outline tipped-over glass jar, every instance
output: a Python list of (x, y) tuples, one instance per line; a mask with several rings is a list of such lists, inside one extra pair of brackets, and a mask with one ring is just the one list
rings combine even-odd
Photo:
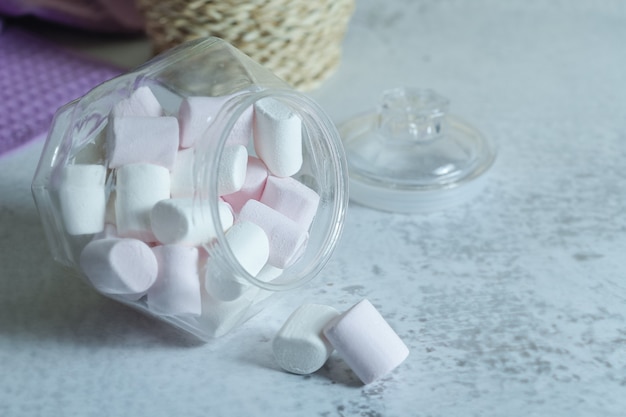
[(31, 187), (54, 259), (79, 271), (81, 276), (99, 292), (185, 330), (204, 340), (221, 336), (263, 308), (272, 293), (293, 289), (312, 279), (327, 262), (341, 234), (347, 202), (347, 170), (341, 142), (333, 123), (318, 105), (222, 40), (210, 38), (185, 44), (152, 60), (134, 71), (104, 83), (57, 112)]

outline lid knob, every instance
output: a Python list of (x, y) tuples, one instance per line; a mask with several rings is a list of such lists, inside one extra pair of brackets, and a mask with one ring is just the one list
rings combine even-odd
[(446, 115), (450, 102), (444, 97), (429, 89), (405, 88), (395, 88), (397, 89), (386, 90), (383, 94), (379, 111), (379, 125), (380, 137), (397, 144), (433, 141), (443, 136), (446, 129)]

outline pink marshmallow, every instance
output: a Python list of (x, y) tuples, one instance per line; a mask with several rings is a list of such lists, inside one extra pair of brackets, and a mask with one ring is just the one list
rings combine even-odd
[(107, 157), (109, 161), (109, 168), (114, 168), (133, 163), (148, 163), (165, 167), (169, 170), (173, 168), (178, 148), (179, 138), (178, 121), (173, 117), (141, 117), (130, 116), (126, 117), (111, 117), (107, 140)]
[(222, 199), (230, 204), (235, 213), (239, 213), (244, 204), (250, 199), (259, 200), (261, 197), (265, 187), (268, 176), (267, 168), (261, 160), (255, 157), (249, 156), (247, 163), (246, 176), (243, 185), (240, 190), (234, 193), (222, 196)]
[(371, 303), (367, 300), (363, 300), (329, 323), (323, 330), (325, 336), (339, 354), (364, 384), (369, 384), (393, 370), (405, 360), (409, 354), (408, 348)]
[(105, 238), (92, 241), (86, 245), (81, 254), (79, 262), (82, 270), (95, 288), (103, 293), (130, 296), (125, 298), (138, 299), (155, 283), (157, 275), (157, 261), (149, 246), (140, 240), (130, 239)]
[(249, 200), (243, 207), (239, 213), (238, 222), (244, 222), (248, 221), (256, 224), (262, 228), (268, 236), (270, 245), (269, 264), (278, 268), (284, 268), (292, 264), (301, 255), (305, 248), (308, 240), (308, 234), (307, 230), (303, 228), (292, 220), (275, 210), (255, 200)]
[(152, 248), (158, 264), (158, 274), (155, 284), (147, 291), (147, 304), (149, 309), (157, 314), (168, 315), (188, 314), (195, 315), (201, 315), (201, 300), (200, 285), (198, 273), (198, 252), (197, 248), (175, 245), (165, 245)]
[(133, 92), (130, 97), (122, 100), (115, 105), (112, 111), (112, 115), (115, 117), (130, 116), (137, 116), (158, 117), (163, 116), (163, 109), (151, 90), (148, 86), (142, 86)]
[(309, 228), (316, 213), (320, 197), (317, 193), (303, 184), (293, 178), (289, 177), (280, 178), (273, 176), (269, 176), (263, 194), (260, 201), (265, 204), (293, 220), (305, 229)]
[[(209, 126), (215, 119), (224, 104), (234, 96), (207, 97), (189, 97), (183, 100), (179, 109), (180, 133), (180, 147), (187, 148), (193, 146), (196, 141), (204, 134)], [(252, 129), (253, 111), (252, 106), (248, 109), (247, 108), (235, 123), (227, 140), (227, 145), (247, 145), (252, 135)]]

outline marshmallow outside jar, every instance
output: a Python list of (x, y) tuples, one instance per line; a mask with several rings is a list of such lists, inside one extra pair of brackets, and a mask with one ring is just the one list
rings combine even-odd
[[(59, 109), (53, 122), (32, 186), (33, 193), (53, 256), (58, 261), (80, 271), (79, 261), (82, 250), (93, 239), (102, 238), (105, 233), (69, 234), (63, 220), (59, 191), (65, 167), (76, 164), (100, 164), (106, 168), (105, 192), (107, 203), (107, 219), (119, 217), (119, 213), (111, 215), (112, 201), (116, 194), (117, 167), (110, 166), (107, 133), (114, 110), (122, 102), (132, 102), (135, 91), (149, 87), (164, 110), (160, 117), (177, 117), (182, 124), (181, 106), (195, 97), (209, 98), (216, 110), (202, 116), (204, 125), (195, 125), (195, 136), (190, 147), (188, 137), (177, 152), (192, 149), (186, 152), (189, 170), (180, 192), (189, 194), (181, 198), (192, 199), (192, 219), (201, 219), (198, 224), (220, 224), (223, 208), (219, 198), (219, 181), (220, 163), (227, 147), (243, 144), (240, 135), (248, 127), (240, 121), (250, 117), (255, 103), (269, 99), (277, 101), (300, 119), (302, 140), (302, 166), (292, 177), (314, 190), (321, 197), (313, 223), (308, 229), (308, 238), (305, 248), (293, 263), (285, 267), (280, 275), (270, 266), (271, 274), (265, 274), (266, 268), (254, 277), (240, 264), (234, 251), (228, 246), (227, 231), (216, 226), (212, 239), (195, 245), (199, 251), (198, 273), (202, 310), (200, 314), (164, 314), (151, 311), (146, 296), (136, 299), (117, 294), (106, 295), (193, 334), (203, 340), (222, 335), (249, 318), (271, 302), (269, 295), (294, 289), (315, 277), (327, 262), (341, 234), (347, 202), (347, 169), (339, 136), (332, 122), (319, 106), (307, 97), (295, 91), (270, 72), (225, 42), (214, 37), (191, 42), (157, 57), (134, 71), (101, 84), (81, 98)], [(220, 279), (230, 279), (241, 288), (241, 296), (234, 299), (220, 299), (207, 291), (205, 283), (208, 269), (219, 272)], [(251, 136), (245, 146), (250, 156), (258, 156)], [(173, 242), (145, 242), (152, 246)], [(139, 163), (159, 164), (151, 160)]]

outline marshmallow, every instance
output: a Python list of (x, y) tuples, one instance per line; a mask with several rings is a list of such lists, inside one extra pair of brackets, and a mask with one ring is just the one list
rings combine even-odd
[(260, 199), (264, 190), (268, 174), (265, 164), (259, 159), (250, 155), (247, 162), (246, 176), (243, 184), (239, 191), (222, 196), (223, 199), (230, 204), (234, 212), (238, 213), (246, 202), (251, 199), (258, 200)]
[(236, 145), (240, 145), (247, 146), (249, 142), (252, 137), (253, 125), (253, 107), (251, 106), (246, 109), (235, 123), (232, 128), (227, 139), (226, 144), (231, 146)]
[(116, 168), (126, 164), (139, 163), (148, 163), (165, 167), (169, 170), (173, 168), (179, 144), (179, 131), (177, 118), (171, 117), (144, 117), (129, 116), (125, 117), (111, 117), (108, 131), (107, 144), (107, 157), (110, 168)]
[(157, 276), (157, 261), (152, 251), (144, 242), (134, 239), (103, 238), (105, 239), (94, 240), (87, 244), (81, 253), (79, 262), (82, 270), (95, 288), (101, 292), (106, 294), (125, 295), (134, 300), (139, 299), (153, 284)]
[[(267, 262), (270, 250), (268, 238), (261, 227), (251, 222), (237, 222), (226, 232), (225, 237), (231, 251), (239, 263), (249, 275), (256, 277)], [(241, 296), (250, 285), (245, 279), (235, 276), (216, 259), (209, 259), (206, 268), (205, 287), (208, 293), (221, 301), (231, 301)]]
[(274, 176), (270, 176), (267, 181), (263, 194), (259, 201), (265, 204), (293, 220), (305, 229), (309, 228), (316, 213), (320, 198), (317, 193), (303, 184), (291, 177), (280, 178)]
[(322, 333), (324, 327), (333, 319), (339, 316), (339, 312), (332, 307), (316, 304), (304, 304), (294, 311), (276, 335), (273, 341), (273, 353), (278, 364), (285, 370), (292, 373), (306, 375), (314, 372), (322, 367), (332, 352), (333, 348)]
[(113, 108), (111, 113), (114, 117), (133, 116), (137, 116), (158, 117), (163, 115), (163, 109), (151, 90), (148, 86), (142, 86), (133, 92), (131, 96), (118, 102)]
[(240, 221), (229, 229), (225, 235), (226, 241), (231, 251), (239, 263), (248, 274), (255, 276), (258, 274), (267, 262), (269, 255), (269, 241), (267, 236), (262, 228), (256, 224), (250, 222)]
[(368, 384), (390, 372), (405, 360), (409, 353), (407, 347), (371, 303), (367, 300), (363, 300), (329, 323), (323, 330), (325, 336), (339, 354), (364, 384)]
[(59, 190), (59, 199), (62, 218), (67, 232), (71, 235), (93, 234), (103, 231), (106, 207), (105, 185), (106, 169), (101, 165), (68, 165), (61, 171)]
[(308, 234), (307, 230), (303, 228), (292, 220), (273, 209), (255, 200), (249, 200), (243, 207), (239, 214), (238, 221), (243, 222), (252, 222), (260, 226), (265, 232), (269, 238), (270, 246), (269, 263), (274, 266), (280, 268), (284, 268), (290, 265), (301, 255), (305, 248), (308, 238)]
[(124, 237), (134, 237), (149, 242), (157, 241), (152, 231), (150, 221), (150, 214), (153, 207), (157, 202), (170, 197), (170, 182), (169, 171), (164, 167), (148, 164), (132, 164), (123, 166), (117, 169), (115, 208), (118, 233)]
[[(188, 97), (183, 100), (179, 109), (180, 133), (180, 147), (187, 148), (193, 146), (196, 141), (205, 133), (210, 124), (214, 122), (217, 115), (226, 102), (234, 96), (221, 96), (219, 97)], [(227, 140), (227, 145), (245, 145), (248, 143), (252, 133), (252, 124), (253, 114), (252, 107), (246, 109), (235, 123), (231, 131)]]
[(171, 171), (171, 194), (173, 198), (190, 197), (194, 197), (195, 190), (193, 173), (194, 165), (194, 148), (189, 148), (178, 151), (175, 160), (174, 165)]
[(175, 315), (182, 314), (201, 315), (201, 296), (198, 272), (198, 252), (197, 248), (175, 245), (165, 245), (151, 248), (158, 262), (158, 274), (155, 283), (147, 292), (147, 304), (150, 311), (163, 315)]
[(248, 156), (246, 148), (240, 145), (225, 147), (220, 158), (218, 172), (218, 195), (230, 194), (241, 189), (246, 178), (246, 172)]
[(254, 145), (256, 153), (263, 161), (273, 175), (280, 177), (286, 177), (296, 174), (303, 164), (301, 119), (284, 104), (272, 98), (265, 98), (254, 103), (254, 122), (253, 127)]
[[(200, 210), (198, 206), (199, 202), (189, 199), (164, 199), (155, 204), (151, 211), (151, 228), (158, 241), (164, 244), (182, 244), (192, 246), (196, 246), (210, 241), (216, 237), (216, 230), (210, 212)], [(233, 225), (233, 215), (227, 203), (219, 201), (217, 206), (221, 223), (220, 228), (224, 231)]]

